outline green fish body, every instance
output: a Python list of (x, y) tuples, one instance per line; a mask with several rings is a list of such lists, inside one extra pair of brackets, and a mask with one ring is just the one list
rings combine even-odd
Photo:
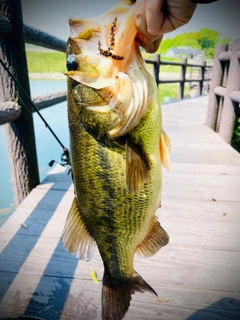
[(72, 172), (75, 192), (75, 197), (66, 221), (63, 236), (64, 245), (69, 252), (86, 261), (91, 259), (93, 248), (96, 243), (104, 264), (104, 272), (102, 286), (102, 319), (107, 320), (119, 320), (123, 318), (129, 307), (132, 294), (136, 291), (146, 291), (155, 292), (133, 268), (134, 253), (147, 257), (156, 253), (160, 248), (168, 243), (169, 237), (157, 220), (155, 213), (161, 203), (162, 173), (162, 164), (169, 168), (168, 148), (170, 143), (162, 128), (161, 111), (158, 96), (158, 91), (154, 80), (147, 70), (135, 39), (136, 31), (132, 6), (121, 3), (103, 15), (94, 19), (80, 20), (70, 20), (72, 34), (68, 42), (68, 115), (70, 135), (70, 148)]

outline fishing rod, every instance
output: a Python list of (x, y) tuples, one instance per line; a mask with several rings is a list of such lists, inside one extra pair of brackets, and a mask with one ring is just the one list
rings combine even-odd
[[(61, 156), (61, 162), (59, 162), (55, 160), (51, 160), (48, 165), (51, 167), (55, 162), (58, 163), (63, 166), (69, 166), (70, 168), (69, 153), (68, 149), (64, 146), (60, 140), (54, 132), (50, 126), (41, 114), (38, 109), (33, 102), (30, 97), (22, 86), (16, 78), (7, 67), (4, 63), (0, 57), (0, 62), (4, 69), (13, 80), (20, 90), (32, 107), (37, 113), (46, 126), (63, 149), (63, 152)], [(24, 104), (24, 105), (29, 113), (31, 113), (31, 112), (26, 104)], [(69, 168), (68, 173), (72, 170), (70, 169)]]

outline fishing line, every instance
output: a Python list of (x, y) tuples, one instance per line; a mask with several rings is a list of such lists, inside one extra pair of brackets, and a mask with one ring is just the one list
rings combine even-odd
[[(8, 68), (4, 63), (0, 57), (0, 62), (4, 69), (14, 81), (17, 86), (35, 111), (39, 116), (46, 126), (63, 149), (63, 152), (61, 156), (61, 162), (59, 162), (55, 160), (51, 160), (48, 165), (49, 165), (51, 168), (54, 163), (54, 162), (58, 163), (63, 166), (69, 166), (69, 153), (68, 149), (64, 146), (60, 140), (54, 132), (50, 126), (41, 114), (33, 102), (30, 97), (16, 78), (11, 72)], [(21, 99), (23, 102), (23, 104), (28, 112), (32, 114), (27, 105), (26, 105), (22, 99)], [(70, 171), (69, 169), (68, 174)]]

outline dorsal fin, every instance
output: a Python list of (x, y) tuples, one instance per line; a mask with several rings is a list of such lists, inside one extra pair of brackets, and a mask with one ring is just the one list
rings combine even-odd
[(155, 218), (149, 229), (148, 233), (145, 238), (143, 242), (139, 245), (136, 251), (137, 254), (141, 256), (148, 257), (149, 257), (157, 253), (163, 246), (167, 245), (169, 241), (169, 237), (167, 233), (161, 226), (156, 217)]
[(142, 187), (144, 183), (147, 183), (149, 178), (150, 170), (151, 163), (149, 158), (145, 151), (143, 146), (132, 141), (131, 138), (128, 138), (126, 144), (126, 180), (127, 188), (129, 192), (136, 192)]
[(169, 154), (171, 147), (171, 143), (169, 138), (165, 132), (164, 129), (161, 134), (159, 143), (160, 147), (160, 156), (162, 164), (169, 172), (171, 169), (171, 164), (169, 156)]
[(70, 253), (74, 255), (78, 258), (85, 261), (89, 261), (92, 256), (95, 243), (94, 239), (91, 236), (87, 230), (81, 216), (78, 201), (76, 197), (74, 199), (66, 220), (64, 229), (63, 234), (63, 242), (64, 246)]

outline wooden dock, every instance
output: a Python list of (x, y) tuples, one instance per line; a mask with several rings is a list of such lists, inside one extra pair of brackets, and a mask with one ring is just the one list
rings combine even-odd
[[(135, 257), (135, 268), (142, 276), (158, 293), (158, 299), (149, 293), (136, 293), (133, 297), (129, 311), (124, 319), (146, 320), (161, 319), (165, 320), (202, 319), (213, 320), (240, 319), (240, 155), (204, 124), (206, 116), (208, 96), (163, 105), (164, 128), (172, 140), (172, 173), (164, 172), (163, 195), (162, 207), (157, 213), (161, 223), (170, 236), (170, 243), (153, 257), (146, 259)], [(25, 315), (38, 317), (49, 320), (101, 320), (101, 284), (95, 284), (90, 275), (92, 269), (96, 272), (100, 281), (103, 273), (102, 262), (97, 251), (90, 262), (79, 261), (65, 251), (62, 244), (61, 235), (66, 217), (73, 198), (73, 189), (70, 176), (65, 174), (62, 167), (56, 166), (39, 186), (35, 188), (0, 229), (0, 318), (16, 315)]]

